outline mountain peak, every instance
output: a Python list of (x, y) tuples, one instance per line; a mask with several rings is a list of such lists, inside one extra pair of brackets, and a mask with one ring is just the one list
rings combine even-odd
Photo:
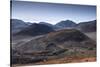
[(76, 25), (76, 23), (70, 20), (64, 20), (66, 21), (62, 21), (56, 24), (56, 26), (64, 28), (69, 27), (75, 27)]

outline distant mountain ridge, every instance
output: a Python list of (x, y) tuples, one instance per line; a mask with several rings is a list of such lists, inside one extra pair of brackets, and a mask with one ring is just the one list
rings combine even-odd
[(43, 24), (48, 26), (54, 29), (55, 30), (61, 29), (59, 27), (46, 22), (41, 22), (38, 24)]
[(54, 29), (55, 29), (55, 26), (49, 23), (45, 22), (40, 22), (39, 24), (47, 25), (48, 26)]
[(33, 23), (33, 24), (28, 27), (17, 33), (17, 35), (29, 35), (33, 36), (45, 34), (51, 32), (55, 31), (50, 27), (46, 25), (42, 24)]
[(96, 32), (96, 22), (98, 21), (94, 20), (93, 21), (83, 22), (82, 22), (77, 25), (77, 29), (78, 29), (83, 32)]
[(67, 20), (56, 23), (58, 24), (53, 25), (49, 23), (44, 22), (36, 23), (31, 23), (29, 22), (27, 23), (21, 20), (15, 19), (11, 19), (11, 23), (10, 21), (11, 25), (12, 33), (16, 33), (14, 34), (18, 33), (17, 34), (34, 35), (32, 36), (44, 34), (54, 31), (65, 29), (77, 29), (83, 32), (95, 32), (96, 30), (96, 20), (86, 22), (82, 22), (78, 24), (77, 24), (74, 22), (70, 20)]
[(27, 23), (21, 20), (17, 19), (10, 19), (11, 31), (12, 29), (11, 33), (13, 34), (16, 33), (29, 26), (31, 23)]

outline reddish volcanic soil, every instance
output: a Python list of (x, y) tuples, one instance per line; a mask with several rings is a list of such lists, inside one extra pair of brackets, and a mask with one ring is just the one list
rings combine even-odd
[(96, 60), (96, 58), (95, 57), (83, 58), (73, 58), (69, 57), (71, 58), (66, 57), (64, 58), (58, 59), (45, 61), (37, 63), (35, 64), (55, 64), (68, 63), (76, 63), (79, 62), (77, 63), (84, 62), (95, 62)]

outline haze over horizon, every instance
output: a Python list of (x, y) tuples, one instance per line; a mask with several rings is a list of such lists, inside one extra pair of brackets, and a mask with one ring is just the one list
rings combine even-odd
[(41, 22), (45, 22), (53, 24), (55, 24), (61, 21), (66, 20), (71, 20), (77, 23), (87, 21), (95, 20), (96, 18), (96, 6), (83, 5), (79, 5), (65, 4), (49, 3), (32, 2), (21, 1), (12, 1), (12, 13), (11, 18), (15, 19), (19, 19), (24, 21), (27, 22), (33, 22), (37, 23)]

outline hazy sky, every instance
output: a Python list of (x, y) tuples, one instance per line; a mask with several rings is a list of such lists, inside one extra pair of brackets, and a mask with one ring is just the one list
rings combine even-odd
[(64, 20), (71, 20), (77, 23), (81, 22), (88, 21), (96, 19), (96, 6), (79, 5), (76, 5), (62, 4), (46, 3), (33, 2), (17, 1), (12, 1), (12, 18), (16, 19), (20, 19), (26, 22), (37, 22), (35, 23), (42, 22), (46, 22), (54, 24)]

